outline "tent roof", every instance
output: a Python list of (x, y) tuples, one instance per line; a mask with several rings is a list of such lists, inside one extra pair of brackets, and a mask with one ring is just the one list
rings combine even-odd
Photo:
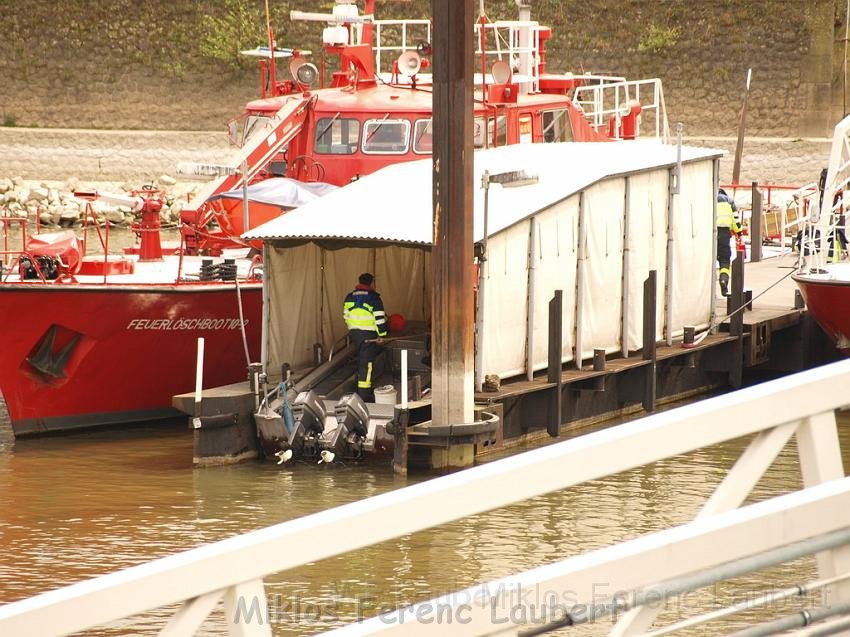
[[(372, 245), (391, 243), (429, 246), (432, 241), (432, 160), (425, 160), (391, 165), (251, 230), (243, 236), (249, 240), (261, 240), (284, 244), (331, 240)], [(540, 178), (536, 184), (512, 188), (491, 184), (488, 207), (488, 232), (491, 236), (605, 178), (673, 165), (677, 159), (677, 146), (662, 144), (654, 140), (589, 143), (522, 144), (475, 152), (473, 186), (475, 212), (474, 225), (475, 242), (483, 237), (484, 191), (481, 187), (482, 174), (486, 169), (491, 175), (501, 172), (523, 170)], [(690, 162), (722, 156), (726, 151), (682, 146), (682, 162)]]

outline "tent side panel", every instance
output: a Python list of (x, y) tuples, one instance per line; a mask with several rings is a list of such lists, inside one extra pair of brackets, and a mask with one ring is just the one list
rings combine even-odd
[[(323, 250), (323, 276), (322, 287), (324, 300), (321, 311), (322, 319), (322, 343), (326, 351), (347, 334), (347, 329), (343, 320), (343, 304), (345, 296), (354, 289), (358, 282), (359, 275), (372, 270), (371, 250), (367, 248), (346, 248), (337, 250)], [(381, 281), (376, 279), (376, 289), (381, 292)]]
[(684, 326), (706, 327), (710, 320), (712, 286), (712, 245), (715, 214), (713, 204), (713, 170), (711, 161), (703, 161), (683, 165), (680, 186), (680, 194), (676, 196), (675, 208), (674, 247), (673, 336), (681, 336)]
[(630, 297), (628, 347), (632, 352), (643, 347), (643, 285), (651, 269), (657, 271), (656, 339), (663, 337), (664, 288), (666, 277), (667, 213), (668, 183), (668, 170), (664, 168), (630, 176), (630, 233), (628, 239), (630, 270), (627, 277)]
[(376, 249), (376, 259), (375, 272), (377, 288), (382, 297), (387, 316), (396, 313), (403, 315), (407, 321), (418, 321), (427, 322), (430, 317), (431, 276), (426, 276), (426, 267), (429, 271), (431, 267), (430, 252), (419, 248), (389, 246)]
[(587, 256), (584, 280), (584, 306), (582, 310), (582, 358), (592, 357), (594, 349), (599, 348), (609, 352), (619, 351), (621, 326), (623, 244), (625, 181), (622, 177), (603, 181), (585, 190), (585, 217)]
[(574, 316), (577, 254), (578, 204), (579, 196), (574, 195), (537, 215), (537, 262), (535, 266), (535, 278), (536, 286), (534, 320), (534, 371), (544, 369), (548, 366), (549, 303), (557, 289), (563, 291), (563, 311), (562, 332), (563, 336), (562, 363), (573, 359)]
[(269, 370), (275, 374), (286, 361), (295, 367), (309, 364), (313, 357), (312, 346), (319, 338), (321, 296), (320, 291), (321, 251), (313, 243), (293, 248), (270, 248), (266, 273), (269, 278), (270, 298), (268, 335), (269, 339)]
[(483, 358), (483, 374), (497, 374), (504, 379), (525, 372), (525, 344), (527, 301), (527, 261), (529, 222), (525, 221), (488, 238), (488, 273), (485, 283)]

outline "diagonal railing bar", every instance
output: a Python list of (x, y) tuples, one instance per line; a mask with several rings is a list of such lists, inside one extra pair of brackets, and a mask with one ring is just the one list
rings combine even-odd
[(224, 595), (224, 589), (208, 593), (186, 601), (159, 633), (159, 637), (176, 637), (188, 634), (194, 634), (201, 626), (209, 615), (221, 600)]

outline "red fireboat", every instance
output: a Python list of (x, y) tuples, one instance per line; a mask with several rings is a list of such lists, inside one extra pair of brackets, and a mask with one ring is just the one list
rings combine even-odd
[[(210, 179), (181, 211), (180, 245), (165, 248), (159, 238), (160, 191), (143, 190), (122, 198), (102, 193), (78, 193), (83, 199), (108, 198), (132, 207), (142, 218), (134, 228), (140, 245), (124, 254), (109, 254), (108, 229), (97, 252), (84, 245), (93, 215), (86, 215), (82, 243), (73, 230), (27, 237), (24, 220), (0, 218), (4, 230), (20, 222), (24, 241), (19, 249), (0, 252), (7, 265), (0, 276), (0, 315), (20, 318), (6, 322), (0, 347), (0, 385), (15, 436), (175, 416), (170, 397), (193, 389), (198, 338), (205, 338), (203, 385), (219, 386), (245, 379), (248, 362), (259, 360), (262, 262), (255, 250), (238, 239), (243, 232), (329, 190), (393, 163), (420, 159), (431, 154), (430, 20), (374, 20), (374, 0), (366, 0), (363, 14), (352, 0), (338, 0), (331, 14), (292, 12), (292, 19), (324, 22), (323, 49), (339, 59), (339, 69), (326, 78), (326, 72), (309, 63), (309, 51), (278, 48), (270, 30), (268, 46), (245, 52), (260, 59), (262, 93), (228, 128), (236, 147), (226, 162), (181, 166), (182, 172)], [(547, 73), (546, 44), (552, 33), (522, 10), (518, 20), (495, 22), (482, 15), (476, 27), (480, 65), (474, 111), (474, 145), (483, 148), (513, 144), (669, 137), (660, 80), (628, 81), (621, 77)], [(289, 78), (279, 78), (277, 62), (288, 58)]]

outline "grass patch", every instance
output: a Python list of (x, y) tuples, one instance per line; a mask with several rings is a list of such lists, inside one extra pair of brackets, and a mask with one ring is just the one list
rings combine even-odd
[(641, 37), (638, 46), (638, 51), (648, 51), (654, 53), (658, 53), (675, 47), (678, 42), (681, 30), (677, 27), (660, 27), (652, 23), (647, 30)]

